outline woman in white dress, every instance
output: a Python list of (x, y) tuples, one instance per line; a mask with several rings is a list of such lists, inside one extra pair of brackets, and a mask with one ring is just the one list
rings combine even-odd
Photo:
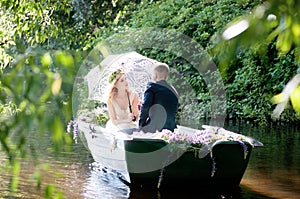
[(109, 116), (110, 118), (106, 125), (106, 129), (117, 131), (127, 129), (137, 128), (137, 123), (139, 115), (138, 104), (139, 101), (137, 93), (130, 90), (128, 84), (125, 73), (120, 69), (111, 74), (109, 78), (109, 83), (112, 85), (109, 94), (107, 104)]

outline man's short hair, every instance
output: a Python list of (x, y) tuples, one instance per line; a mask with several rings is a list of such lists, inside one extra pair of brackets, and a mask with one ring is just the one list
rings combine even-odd
[(154, 73), (158, 75), (157, 76), (161, 79), (167, 79), (170, 69), (169, 71), (169, 66), (166, 64), (162, 63), (158, 63), (154, 65), (153, 70)]

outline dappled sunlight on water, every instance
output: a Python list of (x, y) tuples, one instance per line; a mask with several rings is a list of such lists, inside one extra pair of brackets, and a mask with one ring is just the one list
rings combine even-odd
[[(47, 185), (55, 185), (56, 189), (62, 191), (66, 195), (71, 198), (82, 198), (79, 193), (83, 192), (82, 188), (87, 176), (87, 170), (85, 166), (81, 162), (77, 163), (68, 163), (55, 160), (51, 158), (45, 160), (41, 163), (34, 164), (29, 160), (23, 160), (21, 163), (21, 171), (19, 177), (19, 184), (17, 193), (13, 194), (9, 193), (10, 192), (2, 193), (9, 190), (10, 182), (10, 178), (9, 174), (5, 175), (1, 172), (0, 180), (5, 183), (1, 184), (0, 194), (1, 197), (8, 196), (15, 198), (42, 198), (44, 195), (44, 190)], [(41, 184), (39, 187), (35, 178), (41, 173), (42, 178)], [(36, 166), (36, 169), (33, 167)]]

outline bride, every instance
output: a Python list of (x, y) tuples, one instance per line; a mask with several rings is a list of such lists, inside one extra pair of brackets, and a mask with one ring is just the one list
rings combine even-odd
[(137, 93), (130, 90), (128, 84), (125, 73), (120, 69), (111, 74), (109, 78), (109, 82), (111, 86), (108, 97), (107, 104), (109, 116), (110, 118), (106, 125), (106, 129), (117, 131), (127, 129), (137, 128), (137, 123), (139, 115), (138, 104), (139, 99)]

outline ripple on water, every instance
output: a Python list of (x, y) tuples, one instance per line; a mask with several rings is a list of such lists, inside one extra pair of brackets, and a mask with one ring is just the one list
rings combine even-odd
[(99, 165), (93, 164), (93, 166), (90, 171), (89, 176), (84, 184), (84, 192), (83, 196), (86, 198), (91, 198), (102, 197), (103, 199), (104, 195), (106, 199), (118, 199), (129, 198), (130, 188), (120, 180), (117, 174), (104, 168)]

